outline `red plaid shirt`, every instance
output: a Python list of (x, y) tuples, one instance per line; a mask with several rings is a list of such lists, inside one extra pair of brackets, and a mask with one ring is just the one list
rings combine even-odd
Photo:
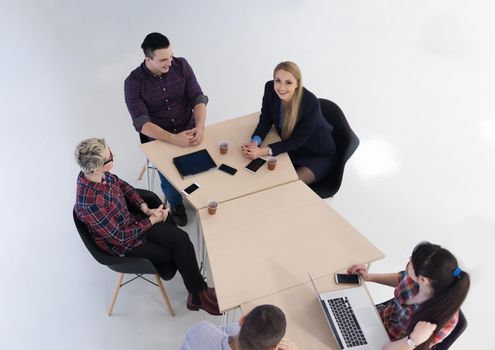
[[(407, 304), (406, 302), (415, 296), (419, 290), (419, 285), (410, 278), (406, 271), (402, 271), (398, 273), (398, 284), (394, 291), (394, 298), (385, 304), (381, 304), (377, 306), (378, 311), (390, 338), (394, 341), (405, 337), (409, 334), (406, 333), (410, 321), (415, 311), (419, 308), (420, 304)], [(453, 331), (458, 321), (458, 311), (452, 318), (436, 335), (430, 346), (440, 343), (444, 339)]]
[(149, 219), (144, 215), (130, 213), (126, 203), (126, 199), (131, 203), (139, 207), (144, 201), (134, 189), (133, 187), (109, 172), (105, 173), (104, 180), (101, 184), (87, 180), (81, 172), (78, 176), (75, 208), (78, 218), (86, 223), (94, 241), (102, 250), (111, 254), (121, 256), (134, 247), (141, 245), (145, 239), (145, 235), (152, 225)]

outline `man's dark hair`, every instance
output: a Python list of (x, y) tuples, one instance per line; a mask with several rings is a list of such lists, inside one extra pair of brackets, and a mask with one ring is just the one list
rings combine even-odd
[(286, 330), (286, 319), (284, 313), (277, 307), (273, 305), (261, 305), (256, 307), (247, 314), (241, 327), (238, 337), (238, 342), (240, 350), (266, 350), (274, 348), (280, 342), (284, 335)]
[(141, 46), (143, 50), (145, 56), (149, 58), (153, 58), (155, 50), (159, 49), (168, 48), (170, 45), (168, 38), (162, 34), (154, 32), (147, 35), (144, 40)]

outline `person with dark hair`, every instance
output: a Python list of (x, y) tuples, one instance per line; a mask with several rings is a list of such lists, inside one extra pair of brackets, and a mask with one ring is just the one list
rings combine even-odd
[(286, 319), (282, 310), (275, 306), (266, 304), (260, 305), (251, 310), (246, 316), (241, 317), (239, 323), (230, 324), (226, 327), (218, 327), (208, 322), (204, 321), (200, 322), (191, 328), (186, 335), (180, 350), (224, 350), (228, 349), (235, 350), (297, 350), (296, 344), (284, 337), (286, 330)]
[(75, 159), (81, 170), (77, 178), (77, 192), (75, 210), (77, 217), (86, 224), (93, 240), (102, 251), (115, 256), (126, 256), (145, 257), (155, 265), (159, 273), (168, 271), (167, 265), (174, 264), (181, 275), (188, 291), (187, 308), (196, 311), (201, 309), (213, 315), (220, 315), (214, 288), (208, 287), (199, 270), (193, 245), (187, 233), (168, 220), (168, 210), (161, 205), (157, 208), (150, 208), (133, 187), (110, 172), (113, 167), (114, 157), (104, 139), (92, 138), (81, 142), (76, 146)]
[(470, 285), (470, 278), (468, 273), (462, 270), (453, 254), (441, 246), (427, 242), (421, 242), (414, 249), (405, 270), (398, 273), (384, 274), (374, 274), (368, 273), (366, 266), (360, 264), (354, 265), (348, 269), (348, 273), (357, 273), (365, 280), (395, 287), (394, 298), (387, 302), (376, 306), (391, 340), (383, 349), (390, 350), (428, 349), (441, 342), (453, 331), (458, 321), (460, 308), (468, 293)]
[[(333, 137), (333, 127), (322, 114), (319, 101), (316, 96), (303, 86), (301, 72), (298, 66), (293, 62), (288, 61), (279, 63), (273, 71), (273, 80), (267, 82), (265, 86), (259, 122), (251, 137), (251, 141), (241, 146), (241, 150), (246, 158), (253, 159), (264, 156), (274, 156), (287, 152), (296, 170), (299, 179), (305, 183), (310, 184), (318, 181), (325, 177), (330, 171), (335, 162), (336, 156), (336, 146)], [(262, 142), (274, 125), (282, 140), (262, 147)]]
[[(201, 143), (203, 139), (208, 98), (204, 95), (192, 69), (184, 57), (175, 57), (169, 41), (162, 33), (150, 33), (145, 38), (141, 46), (145, 57), (144, 62), (130, 73), (124, 83), (125, 101), (129, 112), (132, 118), (134, 128), (149, 139), (155, 139), (183, 147), (195, 146)], [(187, 217), (181, 195), (168, 181), (160, 172), (161, 187), (170, 205), (174, 221), (180, 226), (187, 225)]]

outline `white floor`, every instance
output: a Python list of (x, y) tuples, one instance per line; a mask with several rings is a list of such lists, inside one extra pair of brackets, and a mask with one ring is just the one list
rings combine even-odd
[[(207, 124), (259, 110), (264, 82), (270, 79), (275, 63), (287, 59), (296, 61), (302, 69), (305, 86), (319, 96), (339, 103), (362, 143), (349, 163), (341, 190), (329, 203), (387, 255), (373, 266), (373, 271), (396, 271), (403, 268), (415, 244), (425, 239), (446, 246), (459, 258), (461, 267), (472, 274), (472, 288), (463, 309), (470, 324), (454, 349), (486, 349), (492, 347), (489, 332), (492, 308), (491, 255), (495, 246), (494, 164), (495, 138), (495, 85), (494, 4), (490, 1), (386, 1), (284, 0), (239, 2), (216, 0), (206, 2), (172, 1), (15, 1), (0, 1), (0, 107), (3, 133), (0, 142), (2, 165), (2, 249), (0, 263), (4, 270), (0, 291), (0, 349), (114, 349), (177, 349), (186, 330), (198, 320), (221, 321), (202, 312), (190, 312), (185, 309), (186, 291), (179, 276), (166, 285), (178, 316), (168, 317), (157, 290), (140, 282), (124, 287), (111, 318), (105, 314), (117, 275), (94, 262), (82, 245), (71, 220), (77, 170), (72, 153), (77, 142), (87, 137), (106, 137), (115, 155), (115, 173), (137, 186), (145, 186), (135, 180), (144, 159), (137, 146), (138, 140), (123, 100), (123, 79), (143, 60), (139, 47), (146, 33), (159, 30), (170, 37), (176, 55), (187, 57), (209, 99)], [(376, 301), (391, 297), (391, 289), (371, 286)], [(186, 229), (192, 233), (193, 221)]]

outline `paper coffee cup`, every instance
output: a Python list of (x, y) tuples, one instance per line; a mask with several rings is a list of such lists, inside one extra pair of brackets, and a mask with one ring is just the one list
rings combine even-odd
[(229, 145), (229, 143), (225, 141), (224, 141), (219, 144), (220, 153), (223, 154), (227, 154)]
[(274, 170), (276, 166), (277, 162), (277, 158), (270, 156), (267, 160), (267, 165), (269, 170)]
[(210, 215), (214, 215), (216, 213), (218, 206), (218, 202), (213, 200), (212, 200), (208, 202), (208, 212)]

